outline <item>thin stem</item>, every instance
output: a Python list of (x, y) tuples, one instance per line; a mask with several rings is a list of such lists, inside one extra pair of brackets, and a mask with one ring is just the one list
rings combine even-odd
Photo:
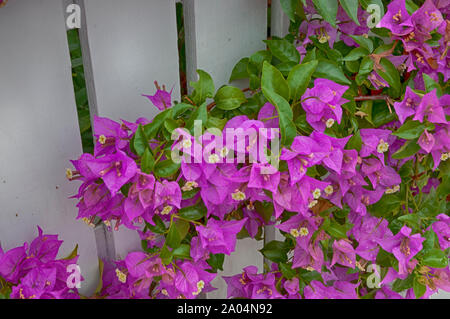
[(360, 96), (354, 97), (354, 100), (357, 101), (374, 100), (386, 100), (390, 97), (389, 96), (383, 95), (376, 95), (372, 96)]

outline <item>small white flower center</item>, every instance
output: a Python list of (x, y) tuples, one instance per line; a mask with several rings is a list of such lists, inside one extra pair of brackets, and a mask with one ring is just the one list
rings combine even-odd
[(326, 123), (326, 127), (329, 128), (330, 128), (334, 125), (335, 121), (335, 120), (331, 118), (327, 120)]
[(186, 149), (191, 147), (192, 145), (192, 141), (189, 139), (185, 139), (182, 144), (184, 149), (185, 147)]
[(214, 164), (219, 162), (220, 160), (219, 156), (216, 154), (211, 154), (210, 156), (209, 154), (208, 161), (209, 163)]
[(379, 153), (383, 153), (387, 151), (389, 147), (389, 144), (386, 142), (385, 142), (381, 139), (377, 147), (378, 154)]
[(237, 201), (242, 201), (246, 199), (246, 194), (239, 190), (236, 190), (235, 192), (231, 194), (232, 198), (233, 199)]
[(300, 234), (298, 230), (296, 229), (291, 229), (290, 232), (291, 235), (296, 238), (300, 236)]
[(126, 283), (127, 277), (128, 276), (117, 268), (115, 271), (118, 279), (121, 283)]
[(106, 143), (106, 137), (104, 135), (100, 135), (98, 139), (98, 142), (103, 145)]
[(161, 212), (161, 215), (166, 215), (170, 213), (172, 211), (173, 207), (171, 206), (165, 206)]
[(334, 189), (332, 185), (328, 185), (324, 190), (327, 195), (331, 195), (334, 191)]
[(320, 198), (321, 194), (321, 190), (317, 188), (313, 191), (312, 195), (313, 194), (314, 199), (316, 199)]

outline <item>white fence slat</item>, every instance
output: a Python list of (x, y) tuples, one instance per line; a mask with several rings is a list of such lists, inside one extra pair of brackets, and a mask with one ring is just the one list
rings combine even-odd
[[(211, 75), (215, 83), (216, 88), (228, 83), (233, 67), (240, 59), (257, 51), (265, 49), (265, 44), (261, 41), (267, 38), (267, 0), (183, 0), (186, 38), (187, 81), (197, 81), (196, 69), (202, 69)], [(252, 265), (258, 266), (259, 270), (263, 271), (263, 258), (257, 250), (262, 248), (262, 243), (251, 239), (237, 241), (236, 251), (230, 256), (225, 256), (224, 271), (219, 273), (220, 276), (224, 275), (228, 276), (240, 273), (245, 266)], [(226, 298), (226, 283), (220, 278), (216, 278), (212, 285), (219, 289), (206, 295), (210, 298)]]
[(4, 249), (10, 249), (31, 240), (37, 236), (37, 225), (41, 226), (45, 233), (58, 234), (64, 241), (59, 257), (65, 257), (73, 250), (75, 243), (79, 244), (80, 263), (82, 275), (86, 279), (82, 284), (82, 293), (92, 293), (98, 281), (98, 266), (94, 232), (82, 222), (75, 221), (77, 213), (75, 202), (67, 198), (77, 192), (77, 182), (69, 182), (65, 177), (65, 168), (70, 166), (70, 160), (79, 156), (82, 152), (71, 73), (71, 67), (65, 27), (64, 9), (61, 1), (49, 0), (34, 0), (32, 1), (9, 1), (6, 7), (0, 9), (0, 205), (0, 240)]
[[(82, 29), (80, 34), (82, 43), (86, 74), (90, 79), (87, 84), (91, 113), (117, 120), (122, 119), (133, 121), (140, 117), (152, 118), (159, 112), (148, 99), (140, 94), (153, 94), (155, 90), (154, 81), (158, 81), (160, 85), (165, 84), (169, 90), (173, 87), (173, 99), (179, 99), (180, 93), (175, 0), (83, 0), (75, 1), (83, 6), (83, 14)], [(135, 232), (122, 227), (119, 231), (114, 233), (116, 255), (120, 258), (125, 258), (126, 254), (131, 251), (141, 249), (139, 235)]]
[(287, 15), (286, 15), (282, 9), (280, 0), (273, 0), (271, 6), (271, 36), (274, 36), (283, 37), (288, 33), (290, 21)]
[(217, 88), (228, 82), (233, 67), (240, 59), (257, 51), (265, 49), (265, 44), (261, 41), (267, 38), (267, 0), (183, 0), (184, 5), (186, 36), (187, 81), (197, 81), (196, 69), (202, 69), (211, 75)]

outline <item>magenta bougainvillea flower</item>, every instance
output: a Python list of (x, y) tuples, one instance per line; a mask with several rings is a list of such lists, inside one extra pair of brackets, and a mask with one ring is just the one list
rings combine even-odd
[(306, 89), (305, 93), (302, 97), (302, 105), (306, 112), (306, 118), (309, 124), (315, 129), (319, 131), (323, 131), (328, 127), (332, 127), (336, 120), (339, 124), (341, 122), (342, 114), (342, 109), (341, 105), (349, 101), (342, 98), (343, 95), (348, 88), (347, 86), (340, 85), (332, 81), (325, 79), (316, 79), (314, 82), (314, 87), (311, 89)]
[(243, 219), (239, 221), (221, 222), (211, 218), (206, 226), (197, 226), (196, 228), (198, 232), (201, 243), (204, 249), (206, 249), (212, 253), (215, 254), (221, 253), (229, 255), (234, 251), (236, 242), (236, 234), (241, 231), (246, 219)]
[(400, 36), (407, 34), (413, 30), (413, 23), (409, 14), (406, 9), (405, 2), (404, 0), (395, 0), (390, 3), (387, 7), (388, 10), (378, 24), (377, 27), (387, 28), (391, 31), (393, 35)]
[[(70, 288), (67, 284), (69, 276), (71, 272), (67, 270), (69, 265), (76, 265), (79, 256), (73, 256), (67, 259), (56, 259), (62, 242), (57, 235), (44, 234), (41, 228), (38, 226), (38, 236), (30, 243), (26, 243), (22, 246), (14, 248), (5, 252), (0, 248), (0, 276), (8, 283), (12, 284), (10, 298), (19, 299), (79, 299), (77, 288)], [(81, 276), (80, 280), (84, 280)]]
[(380, 245), (387, 251), (393, 253), (397, 259), (399, 263), (399, 274), (401, 275), (408, 272), (407, 268), (408, 264), (411, 260), (422, 248), (422, 244), (425, 239), (419, 234), (411, 235), (412, 229), (406, 226), (403, 226), (398, 234), (391, 238), (380, 241)]
[[(396, 0), (389, 3), (376, 31), (368, 29), (374, 18), (359, 5), (356, 11), (339, 4), (335, 21), (320, 15), (326, 11), (321, 2), (308, 0), (298, 4), (303, 8), (302, 21), (294, 14), (295, 25), (300, 26), (289, 37), (268, 39), (268, 49), (241, 60), (231, 77), (249, 78), (249, 88), (222, 87), (216, 92), (207, 74), (201, 75), (191, 95), (183, 96), (182, 103), (172, 100), (171, 92), (158, 86), (154, 95), (145, 95), (162, 113), (151, 121), (141, 118), (133, 122), (94, 118), (95, 148), (93, 154), (83, 154), (66, 173), (69, 180), (78, 180), (81, 184), (73, 198), (77, 199), (78, 216), (93, 227), (101, 219), (109, 229), (117, 230), (120, 225), (137, 231), (142, 243), (142, 251), (131, 252), (124, 259), (105, 265), (102, 290), (95, 297), (104, 298), (195, 298), (214, 289), (212, 281), (223, 267), (223, 257), (235, 251), (237, 238), (248, 237), (259, 242), (269, 227), (275, 227), (281, 238), (265, 243), (261, 252), (272, 264), (259, 273), (256, 266), (246, 267), (238, 274), (225, 277), (228, 298), (331, 298), (338, 299), (369, 298), (427, 298), (441, 289), (450, 290), (450, 271), (445, 258), (449, 245), (449, 218), (446, 212), (448, 159), (450, 155), (450, 99), (445, 84), (449, 77), (448, 5), (442, 0), (412, 1)], [(28, 258), (30, 249), (27, 245), (0, 254), (0, 276), (23, 286), (11, 289), (13, 296), (60, 297), (53, 287), (58, 274), (49, 267), (36, 267), (41, 257)], [(52, 251), (61, 245), (56, 238), (48, 237), (48, 244), (33, 245), (33, 256), (57, 256), (39, 252)], [(370, 266), (380, 277), (379, 287), (370, 285)], [(391, 40), (385, 41), (386, 28)], [(51, 284), (42, 287), (44, 279)]]
[(142, 96), (147, 97), (158, 110), (162, 111), (172, 106), (172, 100), (171, 96), (173, 89), (169, 92), (166, 91), (165, 86), (161, 89), (157, 83), (156, 81), (155, 83), (157, 89), (156, 93), (153, 95), (148, 95), (142, 94)]

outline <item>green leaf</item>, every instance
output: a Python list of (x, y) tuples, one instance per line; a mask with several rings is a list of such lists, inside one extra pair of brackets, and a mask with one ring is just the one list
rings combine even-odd
[(74, 258), (78, 255), (78, 244), (76, 244), (75, 248), (73, 250), (67, 257), (63, 258), (63, 260), (70, 260)]
[(248, 64), (249, 62), (249, 58), (247, 57), (242, 59), (235, 65), (235, 66), (232, 71), (229, 81), (230, 82), (237, 80), (242, 79), (248, 78), (249, 76), (247, 69)]
[(216, 273), (218, 269), (223, 271), (223, 266), (225, 255), (223, 254), (210, 254), (210, 258), (207, 260), (206, 260), (209, 265), (210, 265)]
[(300, 61), (300, 55), (295, 46), (290, 42), (284, 39), (274, 39), (270, 40), (264, 40), (273, 55), (277, 58), (282, 62), (294, 62), (298, 64)]
[(279, 267), (284, 277), (289, 280), (295, 277), (296, 273), (292, 268), (293, 267), (289, 265), (284, 263), (279, 263)]
[(381, 198), (378, 202), (374, 204), (369, 206), (368, 209), (373, 216), (378, 217), (383, 217), (389, 215), (394, 209), (398, 209), (399, 205), (400, 205), (401, 201), (399, 197), (393, 194), (389, 195), (386, 195)]
[(164, 123), (166, 119), (171, 117), (172, 115), (172, 109), (170, 108), (165, 110), (157, 115), (155, 117), (152, 122), (144, 126), (144, 131), (145, 135), (148, 139), (149, 140), (154, 139), (157, 135), (159, 130)]
[(309, 84), (310, 80), (318, 65), (318, 61), (316, 60), (309, 62), (300, 64), (294, 67), (289, 74), (287, 81), (290, 89), (290, 98), (295, 101), (299, 100), (304, 93)]
[(198, 105), (199, 105), (205, 102), (207, 98), (213, 98), (215, 89), (213, 80), (210, 75), (206, 72), (202, 70), (196, 70), (199, 76), (199, 80), (196, 82), (190, 82), (190, 86), (194, 88), (194, 90), (191, 96), (192, 100)]
[(206, 208), (203, 206), (195, 205), (193, 206), (185, 207), (180, 209), (178, 215), (183, 218), (188, 220), (195, 221), (200, 219), (206, 216)]
[(181, 220), (178, 219), (174, 222), (172, 222), (166, 239), (166, 243), (169, 247), (174, 248), (174, 249), (179, 247), (181, 243), (181, 242), (187, 234), (190, 226), (188, 222)]
[(373, 43), (370, 39), (360, 35), (350, 35), (351, 38), (360, 45), (360, 47), (366, 48), (369, 52), (370, 54), (373, 50)]
[(424, 255), (422, 261), (424, 265), (434, 268), (443, 268), (447, 267), (448, 263), (448, 257), (445, 253), (445, 252), (440, 249), (436, 248), (435, 248), (428, 250)]
[(417, 144), (417, 139), (413, 139), (415, 140), (410, 140), (404, 143), (402, 147), (396, 152), (392, 155), (393, 160), (394, 159), (402, 159), (413, 155), (422, 148)]
[(207, 128), (216, 128), (222, 131), (224, 127), (228, 121), (227, 119), (217, 118), (218, 117), (209, 116), (206, 125)]
[(398, 217), (398, 220), (405, 222), (411, 227), (414, 229), (416, 229), (419, 227), (420, 217), (418, 214), (408, 214), (406, 215), (405, 215)]
[(341, 84), (351, 85), (351, 84), (350, 80), (346, 77), (341, 67), (338, 66), (338, 65), (331, 61), (324, 59), (319, 59), (317, 68), (316, 69), (313, 75), (314, 77), (319, 78), (326, 78), (338, 83)]
[(281, 6), (283, 10), (292, 22), (296, 21), (295, 20), (295, 15), (296, 9), (298, 5), (298, 0), (280, 0), (281, 4)]
[(342, 7), (346, 12), (351, 19), (358, 25), (360, 25), (358, 19), (358, 0), (340, 0), (340, 3)]
[(181, 115), (188, 110), (192, 110), (194, 106), (190, 104), (184, 103), (178, 103), (172, 107), (172, 115), (174, 119), (178, 118)]
[(413, 287), (414, 274), (411, 274), (405, 279), (404, 280), (398, 279), (395, 280), (392, 286), (392, 290), (396, 292), (400, 292)]
[(354, 149), (358, 151), (358, 153), (361, 149), (362, 145), (362, 139), (360, 135), (360, 131), (358, 130), (349, 140), (346, 146), (346, 149)]
[(295, 125), (293, 121), (293, 113), (291, 108), (288, 102), (281, 96), (269, 89), (263, 86), (262, 89), (264, 95), (277, 110), (279, 117), (279, 122), (281, 137), (281, 143), (286, 146), (290, 145), (297, 134)]
[(189, 119), (186, 123), (186, 128), (190, 130), (194, 127), (194, 124), (196, 120), (197, 120), (201, 121), (203, 126), (207, 123), (208, 116), (207, 109), (207, 105), (205, 101), (202, 105), (196, 108)]
[(141, 171), (147, 174), (150, 174), (153, 170), (154, 165), (155, 161), (153, 156), (151, 152), (148, 148), (146, 148), (143, 155), (141, 159)]
[(172, 255), (175, 257), (181, 258), (184, 259), (190, 258), (190, 245), (186, 244), (181, 244), (180, 246), (172, 251)]
[(251, 55), (249, 59), (248, 69), (247, 70), (249, 74), (253, 74), (259, 77), (261, 73), (264, 62), (266, 61), (270, 63), (272, 59), (272, 54), (270, 51), (266, 50), (261, 50)]
[(240, 107), (246, 100), (244, 93), (239, 89), (235, 87), (231, 86), (222, 86), (217, 92), (214, 98), (217, 107), (224, 110), (232, 110)]
[(180, 124), (175, 120), (171, 118), (168, 118), (164, 123), (164, 127), (166, 128), (169, 133), (171, 133), (176, 129), (180, 127)]
[(156, 176), (161, 177), (169, 177), (175, 174), (180, 168), (181, 164), (173, 162), (171, 159), (168, 159), (157, 163), (154, 168), (154, 172)]
[(338, 8), (338, 1), (336, 0), (326, 0), (328, 1), (320, 0), (312, 0), (319, 14), (329, 23), (335, 28), (336, 28), (336, 19)]
[(436, 89), (437, 90), (436, 93), (438, 97), (441, 97), (443, 93), (442, 90), (442, 89), (439, 84), (434, 81), (430, 76), (425, 73), (423, 73), (423, 78), (425, 85), (426, 91), (427, 93), (432, 91)]
[(374, 64), (373, 60), (369, 57), (367, 56), (363, 58), (361, 62), (360, 67), (358, 74), (364, 75), (369, 73), (372, 72)]
[(148, 223), (146, 223), (146, 227), (151, 231), (154, 233), (158, 234), (162, 234), (166, 232), (166, 227), (160, 216), (156, 215), (154, 215), (152, 219), (155, 225), (152, 225)]
[(133, 138), (133, 145), (137, 155), (142, 156), (147, 148), (149, 148), (148, 139), (144, 131), (144, 127), (140, 124)]
[(413, 290), (416, 297), (416, 299), (418, 299), (422, 297), (425, 294), (426, 290), (426, 286), (420, 283), (418, 280), (421, 277), (417, 276), (415, 276), (413, 282)]
[(429, 230), (424, 233), (425, 240), (423, 243), (423, 251), (425, 252), (430, 250), (433, 249), (435, 244), (438, 240), (437, 236), (436, 235), (433, 230)]
[(384, 58), (383, 57), (380, 61), (380, 65), (384, 70), (384, 71), (378, 68), (376, 68), (376, 72), (386, 81), (393, 90), (394, 97), (399, 97), (401, 93), (401, 87), (400, 76), (398, 71), (392, 63), (388, 59)]
[(396, 131), (391, 134), (397, 136), (399, 136), (398, 137), (409, 140), (417, 138), (422, 134), (425, 129), (425, 125), (421, 123), (418, 121), (409, 121), (404, 124)]
[(343, 59), (343, 61), (355, 61), (361, 58), (362, 57), (368, 56), (370, 52), (365, 48), (363, 47), (359, 47), (352, 49)]
[(173, 258), (173, 254), (172, 253), (167, 247), (167, 241), (163, 246), (161, 250), (160, 257), (164, 265), (167, 265), (171, 263)]
[(334, 220), (331, 220), (328, 226), (323, 229), (329, 234), (334, 237), (338, 239), (342, 239), (347, 238), (347, 232), (351, 229), (353, 225), (351, 224), (346, 224), (342, 225), (338, 223)]
[(288, 245), (284, 242), (273, 240), (275, 241), (271, 241), (264, 246), (260, 251), (264, 256), (266, 258), (274, 262), (278, 263), (283, 262), (287, 262), (287, 254), (289, 250), (289, 249)]
[(280, 71), (269, 63), (265, 61), (263, 65), (262, 72), (261, 86), (283, 97), (284, 99), (289, 100), (290, 92), (288, 83)]

